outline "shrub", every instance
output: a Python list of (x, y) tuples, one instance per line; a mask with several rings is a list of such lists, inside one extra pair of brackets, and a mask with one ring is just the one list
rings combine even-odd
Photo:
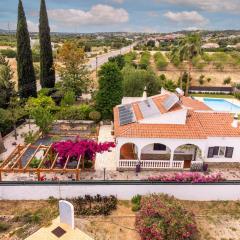
[(83, 104), (81, 105), (79, 105), (67, 107), (62, 107), (60, 111), (56, 114), (56, 118), (62, 120), (87, 120), (92, 109), (89, 105)]
[(91, 111), (89, 114), (89, 119), (94, 120), (92, 121), (98, 122), (101, 118), (101, 113), (97, 111)]
[(49, 88), (42, 88), (42, 89), (38, 91), (38, 95), (39, 97), (44, 96), (49, 96), (50, 94), (51, 89)]
[(137, 215), (135, 224), (138, 231), (140, 235), (142, 240), (153, 240), (151, 239), (160, 240), (192, 240), (197, 239), (197, 228), (195, 220), (193, 213), (189, 212), (182, 207), (181, 203), (174, 198), (167, 195), (162, 194), (160, 195), (155, 194), (143, 197), (141, 201), (141, 209)]
[(201, 74), (198, 80), (199, 84), (202, 85), (204, 84), (204, 80), (205, 76), (202, 74)]
[(226, 85), (230, 84), (231, 82), (231, 77), (228, 77), (224, 79), (223, 84)]
[(152, 181), (169, 182), (183, 182), (200, 183), (219, 182), (224, 181), (226, 180), (219, 174), (206, 175), (198, 173), (184, 172), (186, 173), (176, 173), (173, 175), (165, 175), (150, 177), (146, 180)]
[(7, 223), (4, 222), (0, 222), (0, 233), (7, 231), (9, 229), (11, 225)]
[(236, 98), (240, 100), (240, 92), (237, 92), (234, 94), (235, 98)]
[(16, 58), (16, 51), (15, 51), (11, 49), (3, 49), (1, 50), (0, 51), (0, 55), (1, 55), (8, 58)]
[(151, 56), (150, 52), (146, 51), (142, 53), (140, 61), (139, 66), (141, 69), (147, 69), (150, 63), (150, 60)]
[(163, 70), (167, 67), (168, 63), (166, 60), (166, 59), (161, 52), (157, 52), (154, 56), (154, 58), (156, 65), (159, 70)]
[(38, 132), (34, 133), (33, 131), (29, 131), (29, 132), (23, 134), (24, 139), (24, 143), (27, 144), (31, 143), (32, 144), (37, 140), (39, 135), (38, 136)]
[(41, 161), (41, 159), (39, 159), (35, 157), (36, 158), (33, 158), (30, 164), (29, 163), (30, 168), (37, 168), (39, 165)]
[(61, 101), (61, 106), (70, 106), (74, 104), (76, 100), (76, 96), (74, 92), (70, 91), (66, 92), (66, 93)]
[(139, 195), (134, 196), (131, 201), (133, 205), (132, 207), (132, 211), (134, 211), (135, 212), (140, 210), (140, 205), (142, 196), (138, 194)]
[(80, 197), (72, 199), (69, 201), (74, 205), (75, 213), (78, 216), (101, 215), (108, 215), (114, 210), (117, 208), (117, 199), (116, 197), (112, 195), (108, 197), (109, 196), (102, 196), (98, 194), (98, 195), (95, 196), (85, 195), (85, 197)]

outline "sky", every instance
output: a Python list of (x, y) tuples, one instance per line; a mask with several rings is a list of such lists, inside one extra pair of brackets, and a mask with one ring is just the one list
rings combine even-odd
[[(240, 0), (46, 0), (51, 31), (80, 33), (97, 32), (114, 32), (118, 31), (139, 32), (171, 32), (181, 30), (189, 30), (202, 29), (213, 30), (240, 29)], [(0, 0), (0, 29), (8, 29), (9, 25), (11, 30), (16, 30), (17, 10), (18, 0)], [(28, 27), (30, 31), (38, 31), (38, 20), (40, 0), (22, 0), (23, 2), (28, 23)]]

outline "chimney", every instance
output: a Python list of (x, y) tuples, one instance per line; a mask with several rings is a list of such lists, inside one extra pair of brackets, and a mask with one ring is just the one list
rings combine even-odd
[(237, 113), (234, 115), (234, 119), (232, 123), (232, 127), (234, 128), (238, 128), (238, 114)]
[(147, 100), (147, 87), (145, 86), (142, 98), (142, 100)]

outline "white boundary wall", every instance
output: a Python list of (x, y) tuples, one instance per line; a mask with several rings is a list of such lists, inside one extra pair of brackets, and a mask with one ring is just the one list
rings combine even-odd
[(175, 196), (177, 198), (184, 200), (197, 200), (201, 201), (222, 200), (240, 200), (240, 184), (235, 184), (231, 183), (225, 184), (138, 184), (112, 184), (114, 183), (106, 184), (82, 184), (63, 184), (59, 185), (55, 184), (35, 184), (14, 185), (4, 184), (0, 185), (0, 200), (34, 200), (47, 199), (51, 196), (60, 199), (73, 198), (71, 197), (83, 196), (86, 194), (94, 195), (98, 194), (105, 195), (114, 195), (118, 197), (118, 199), (127, 200), (131, 199), (134, 195), (139, 194), (145, 195), (151, 193), (164, 193)]

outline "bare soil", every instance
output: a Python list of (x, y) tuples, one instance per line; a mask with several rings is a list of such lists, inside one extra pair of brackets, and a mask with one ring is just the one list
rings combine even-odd
[[(199, 240), (240, 240), (240, 202), (203, 202), (181, 201), (185, 208), (194, 213), (199, 231)], [(140, 237), (135, 229), (135, 212), (132, 212), (131, 207), (131, 203), (128, 201), (119, 201), (118, 209), (109, 216), (105, 217), (94, 217), (78, 218), (76, 221), (78, 227), (92, 236), (97, 240), (124, 240), (128, 239), (135, 240), (140, 240)]]

